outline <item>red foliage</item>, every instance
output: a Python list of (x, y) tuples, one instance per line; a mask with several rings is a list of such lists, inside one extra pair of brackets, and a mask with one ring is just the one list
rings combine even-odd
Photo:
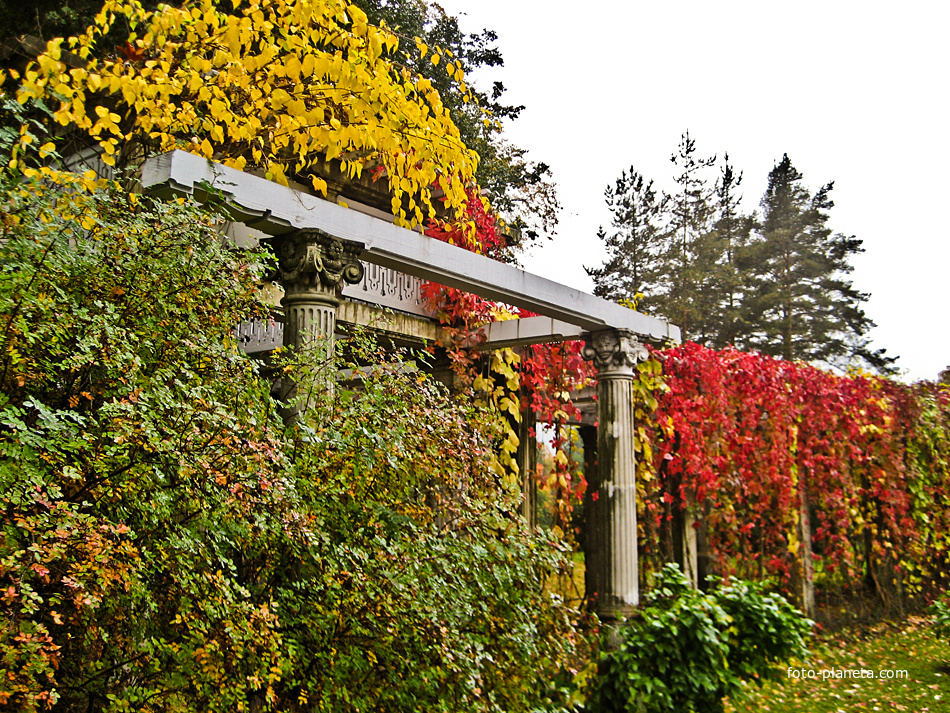
[[(909, 387), (873, 376), (836, 376), (811, 366), (728, 349), (717, 352), (689, 343), (660, 353), (668, 392), (658, 395), (656, 418), (645, 426), (654, 451), (653, 468), (660, 477), (650, 482), (645, 505), (645, 529), (655, 536), (673, 508), (693, 504), (706, 513), (705, 522), (722, 573), (756, 577), (772, 574), (786, 580), (801, 556), (795, 535), (803, 498), (809, 509), (815, 562), (826, 579), (850, 585), (885, 568), (913, 568), (926, 574), (927, 566), (917, 559), (921, 541), (932, 542), (927, 555), (945, 557), (946, 545), (938, 553), (928, 516), (914, 502), (946, 502), (946, 452), (938, 467), (925, 475), (907, 449), (914, 441), (926, 386)], [(930, 447), (931, 454), (946, 446), (950, 416), (945, 393), (931, 401), (941, 405), (945, 425), (935, 424), (928, 433), (944, 445)]]
[[(565, 431), (559, 426), (580, 416), (569, 395), (591, 381), (594, 368), (581, 357), (582, 342), (575, 341), (562, 344), (537, 345), (523, 348), (520, 361), (521, 401), (523, 411), (530, 410), (539, 422), (553, 424), (555, 436), (552, 445), (557, 451), (564, 445)], [(442, 344), (453, 364), (462, 375), (470, 375), (480, 357), (475, 350), (485, 339), (478, 331), (479, 326), (498, 319), (502, 312), (519, 317), (537, 316), (532, 312), (509, 306), (501, 306), (468, 293), (431, 282), (424, 282), (421, 294), (435, 310), (440, 321), (447, 329), (451, 342)], [(508, 246), (495, 217), (488, 212), (475, 190), (469, 190), (467, 221), (452, 223), (430, 222), (426, 229), (428, 236), (495, 259), (504, 259)], [(574, 502), (581, 502), (587, 482), (582, 473), (573, 473), (571, 459), (561, 459), (556, 462), (556, 471), (551, 480), (562, 524), (566, 524)]]

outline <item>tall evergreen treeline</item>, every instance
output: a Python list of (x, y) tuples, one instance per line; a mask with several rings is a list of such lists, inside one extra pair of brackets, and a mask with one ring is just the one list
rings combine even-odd
[(667, 319), (682, 328), (685, 339), (718, 349), (729, 345), (791, 360), (802, 360), (842, 368), (861, 367), (892, 374), (896, 358), (870, 348), (867, 332), (875, 326), (862, 309), (869, 295), (855, 290), (850, 279), (850, 258), (864, 251), (861, 239), (833, 231), (829, 224), (833, 183), (827, 183), (814, 192), (805, 187), (802, 176), (786, 155), (771, 170), (758, 212), (746, 214), (740, 209), (742, 174), (731, 164), (727, 153), (722, 159), (700, 156), (694, 139), (686, 131), (671, 159), (674, 166), (674, 192), (666, 193), (632, 167), (604, 191), (612, 216), (611, 229), (597, 232), (607, 247), (607, 259), (600, 268), (587, 268), (599, 297), (634, 302), (638, 309)]

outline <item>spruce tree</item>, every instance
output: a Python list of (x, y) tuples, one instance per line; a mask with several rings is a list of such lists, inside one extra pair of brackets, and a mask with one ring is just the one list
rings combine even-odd
[(770, 173), (767, 190), (761, 202), (762, 218), (759, 236), (752, 248), (750, 266), (753, 288), (746, 301), (746, 313), (750, 326), (749, 345), (767, 354), (843, 367), (860, 364), (884, 371), (893, 371), (894, 358), (886, 357), (882, 350), (870, 352), (866, 335), (874, 325), (861, 308), (870, 295), (856, 291), (847, 276), (854, 269), (848, 259), (863, 252), (861, 239), (833, 232), (828, 225), (833, 183), (828, 183), (812, 195), (802, 184), (802, 175), (794, 167), (786, 154)]

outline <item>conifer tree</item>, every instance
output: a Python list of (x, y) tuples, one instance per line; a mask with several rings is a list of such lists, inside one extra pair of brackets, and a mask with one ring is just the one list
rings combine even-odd
[(655, 305), (663, 274), (659, 264), (665, 251), (665, 231), (662, 225), (662, 218), (667, 199), (658, 195), (650, 181), (632, 167), (628, 171), (624, 171), (613, 186), (605, 189), (605, 198), (612, 213), (611, 224), (614, 230), (609, 236), (601, 226), (597, 236), (606, 243), (608, 259), (601, 268), (585, 268), (595, 283), (595, 294), (607, 299), (636, 301), (639, 308), (650, 312)]
[(761, 202), (762, 218), (741, 214), (739, 189), (742, 178), (725, 154), (717, 181), (711, 187), (705, 173), (716, 164), (716, 159), (697, 157), (696, 143), (686, 131), (672, 160), (679, 170), (674, 194), (659, 193), (645, 177), (630, 168), (604, 193), (613, 215), (614, 232), (598, 231), (608, 250), (608, 259), (601, 268), (586, 268), (595, 283), (595, 294), (612, 300), (636, 299), (639, 308), (680, 326), (685, 339), (718, 349), (731, 345), (793, 360), (805, 360), (842, 368), (861, 365), (885, 373), (893, 373), (895, 358), (870, 349), (867, 333), (874, 325), (861, 307), (869, 296), (856, 290), (849, 278), (851, 256), (863, 253), (862, 240), (834, 232), (828, 225), (833, 182), (811, 194), (787, 156), (770, 172), (768, 189)]
[(721, 256), (721, 246), (710, 233), (713, 212), (712, 203), (713, 194), (704, 173), (715, 164), (716, 156), (702, 158), (697, 155), (696, 143), (687, 130), (682, 136), (676, 153), (671, 156), (671, 161), (681, 173), (673, 177), (678, 189), (671, 197), (668, 230), (669, 239), (666, 260), (671, 279), (661, 299), (660, 313), (680, 327), (685, 338), (702, 343), (708, 342), (712, 335), (714, 321), (711, 317), (718, 301), (717, 266)]
[(737, 173), (726, 152), (715, 188), (715, 199), (714, 240), (718, 242), (721, 253), (719, 268), (719, 279), (720, 291), (718, 309), (714, 316), (716, 320), (715, 337), (710, 340), (710, 346), (721, 348), (730, 345), (741, 346), (747, 330), (747, 320), (743, 313), (743, 297), (747, 284), (747, 276), (744, 270), (750, 237), (754, 222), (752, 218), (740, 212), (739, 207), (742, 198), (739, 190), (743, 175), (741, 171)]
[(759, 235), (752, 248), (750, 270), (754, 287), (746, 302), (746, 312), (750, 321), (749, 344), (764, 353), (784, 358), (817, 362), (841, 367), (862, 364), (884, 371), (892, 371), (895, 359), (884, 355), (883, 350), (870, 351), (866, 334), (874, 325), (861, 308), (870, 295), (855, 290), (847, 276), (853, 269), (848, 258), (863, 252), (862, 241), (855, 237), (833, 232), (828, 223), (833, 183), (828, 183), (812, 195), (802, 184), (802, 174), (793, 167), (787, 153), (770, 173), (767, 190), (761, 201), (762, 217)]
[(702, 158), (697, 156), (696, 142), (685, 132), (671, 160), (680, 172), (673, 178), (678, 188), (673, 194), (659, 193), (648, 180), (632, 168), (621, 176), (605, 193), (615, 232), (609, 235), (602, 229), (597, 233), (606, 244), (609, 258), (602, 268), (587, 268), (595, 283), (595, 294), (612, 299), (636, 299), (638, 308), (669, 320), (681, 328), (684, 338), (713, 346), (724, 346), (727, 342), (723, 336), (725, 292), (735, 288), (728, 279), (731, 257), (726, 250), (731, 241), (738, 241), (742, 223), (733, 194), (737, 180), (730, 166), (723, 207), (717, 186), (710, 186), (706, 174), (715, 164), (715, 157)]

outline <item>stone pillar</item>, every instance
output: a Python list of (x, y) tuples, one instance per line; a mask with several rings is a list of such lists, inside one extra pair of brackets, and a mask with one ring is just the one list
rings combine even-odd
[(635, 426), (632, 388), (638, 362), (648, 358), (647, 351), (630, 330), (608, 329), (587, 335), (583, 355), (594, 363), (597, 371), (598, 420), (597, 441), (597, 474), (596, 489), (591, 492), (587, 522), (585, 561), (587, 569), (588, 597), (594, 600), (597, 613), (603, 620), (614, 620), (631, 614), (639, 602), (636, 482), (634, 446)]
[(522, 514), (528, 527), (534, 529), (537, 525), (537, 483), (536, 476), (537, 454), (537, 440), (534, 431), (536, 425), (533, 412), (528, 408), (521, 411), (522, 418), (519, 430), (519, 444), (516, 459), (522, 480)]
[[(597, 466), (597, 442), (598, 430), (595, 425), (582, 424), (579, 429), (584, 451), (584, 474), (587, 484), (583, 503), (584, 513), (579, 540), (582, 549), (585, 553), (585, 583), (584, 597), (592, 608), (596, 605), (596, 594), (600, 582), (599, 573), (593, 564), (595, 555), (590, 544), (591, 538), (591, 530), (594, 523), (593, 513), (599, 502), (600, 477)], [(593, 497), (596, 492), (597, 498)]]
[(691, 498), (687, 498), (686, 503), (680, 503), (680, 498), (677, 494), (673, 507), (672, 530), (673, 560), (680, 568), (694, 589), (698, 589), (701, 582), (698, 571), (697, 528), (696, 529), (695, 506)]
[[(283, 345), (298, 351), (314, 350), (318, 352), (316, 367), (321, 370), (332, 359), (337, 307), (344, 282), (355, 284), (362, 279), (363, 267), (358, 259), (363, 247), (360, 243), (345, 242), (314, 229), (306, 229), (273, 238), (271, 242), (278, 258), (278, 280), (285, 293), (281, 301), (284, 311)], [(286, 383), (281, 389), (282, 400), (289, 401), (296, 397), (298, 386), (294, 383)], [(306, 403), (286, 410), (285, 420), (293, 420), (299, 411), (306, 408)], [(331, 380), (327, 378), (324, 388), (329, 388)]]

